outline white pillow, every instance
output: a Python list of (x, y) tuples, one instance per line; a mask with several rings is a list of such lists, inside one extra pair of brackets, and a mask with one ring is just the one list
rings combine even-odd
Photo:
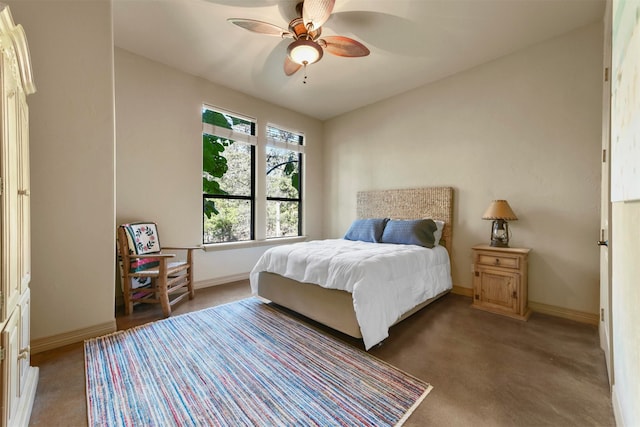
[(440, 220), (434, 220), (435, 224), (436, 222), (437, 230), (432, 234), (434, 234), (435, 246), (438, 246), (442, 237), (442, 234), (445, 222)]

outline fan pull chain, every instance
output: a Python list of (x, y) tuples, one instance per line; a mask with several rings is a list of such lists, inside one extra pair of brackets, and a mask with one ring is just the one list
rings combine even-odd
[(303, 69), (304, 73), (303, 84), (307, 84), (307, 61), (304, 61), (303, 64)]

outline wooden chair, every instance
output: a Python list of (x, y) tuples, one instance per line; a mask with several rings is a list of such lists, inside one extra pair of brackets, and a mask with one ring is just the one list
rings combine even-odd
[[(134, 303), (157, 303), (161, 304), (164, 316), (168, 318), (171, 314), (171, 307), (186, 298), (194, 299), (193, 278), (192, 251), (201, 247), (161, 247), (156, 224), (152, 222), (137, 222), (118, 226), (118, 244), (122, 273), (122, 284), (126, 315), (132, 314)], [(186, 251), (186, 260), (169, 262), (177, 255), (173, 253), (165, 253), (161, 250), (173, 251)]]

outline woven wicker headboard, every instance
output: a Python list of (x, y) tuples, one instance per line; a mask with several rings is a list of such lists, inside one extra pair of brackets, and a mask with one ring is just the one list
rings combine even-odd
[(390, 190), (360, 191), (357, 195), (357, 218), (364, 218), (420, 219), (425, 218), (437, 219), (445, 222), (445, 226), (443, 231), (442, 244), (451, 252), (453, 213), (453, 188), (449, 187), (424, 187), (426, 188)]

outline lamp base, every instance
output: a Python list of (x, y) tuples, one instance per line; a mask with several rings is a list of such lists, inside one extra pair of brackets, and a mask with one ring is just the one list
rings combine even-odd
[(509, 232), (508, 223), (502, 219), (498, 219), (493, 221), (492, 225), (491, 240), (490, 246), (495, 247), (500, 247), (509, 248)]

